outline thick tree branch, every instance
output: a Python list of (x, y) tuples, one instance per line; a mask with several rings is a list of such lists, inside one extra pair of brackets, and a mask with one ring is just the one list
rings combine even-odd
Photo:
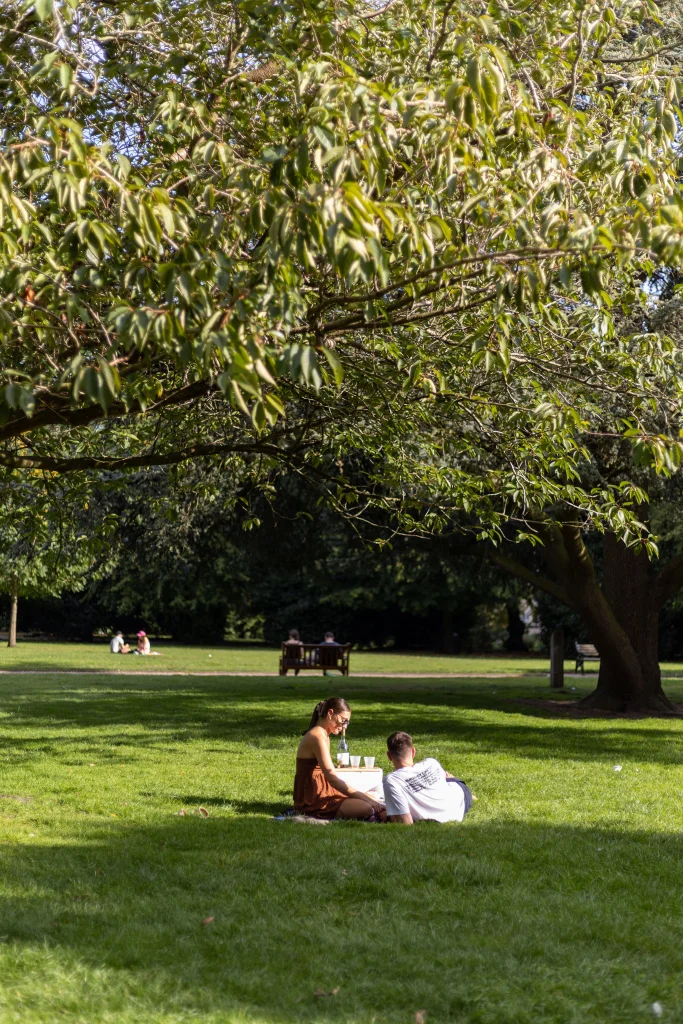
[(13, 469), (37, 469), (63, 473), (85, 470), (110, 470), (153, 467), (179, 464), (188, 460), (228, 454), (263, 454), (286, 461), (293, 453), (290, 449), (283, 449), (271, 443), (256, 441), (250, 444), (220, 443), (191, 445), (185, 448), (161, 453), (153, 451), (141, 455), (117, 458), (90, 456), (67, 458), (59, 458), (35, 455), (21, 456), (5, 456), (0, 453), (0, 465)]
[(616, 57), (611, 58), (601, 57), (599, 58), (603, 64), (620, 64), (639, 63), (646, 60), (651, 59), (660, 55), (682, 47), (683, 41), (680, 39), (670, 45), (664, 46), (656, 50), (630, 57)]
[[(105, 421), (134, 414), (140, 410), (129, 409), (119, 402), (111, 404), (106, 415), (99, 404), (73, 409), (67, 408), (43, 407), (31, 417), (22, 416), (10, 421), (5, 427), (0, 428), (0, 442), (22, 436), (42, 427), (53, 426), (61, 426), (75, 428), (86, 426), (97, 420)], [(177, 405), (203, 397), (217, 390), (212, 381), (205, 380), (192, 383), (171, 392), (149, 407), (146, 411), (152, 413), (166, 407)]]
[(552, 595), (572, 609), (576, 608), (564, 587), (560, 584), (545, 577), (528, 568), (515, 559), (495, 550), (490, 555), (491, 561), (506, 572), (528, 583), (532, 586)]

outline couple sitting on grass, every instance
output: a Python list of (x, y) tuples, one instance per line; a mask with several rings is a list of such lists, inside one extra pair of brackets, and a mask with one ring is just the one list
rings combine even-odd
[(395, 770), (383, 780), (383, 797), (378, 791), (360, 792), (341, 778), (335, 771), (330, 752), (330, 737), (340, 734), (350, 721), (352, 711), (342, 698), (330, 698), (316, 704), (310, 724), (298, 746), (294, 787), (294, 805), (296, 813), (317, 818), (343, 818), (393, 822), (409, 825), (421, 820), (432, 820), (440, 822), (462, 821), (474, 798), (466, 784), (445, 771), (436, 759), (430, 758), (415, 763), (415, 750), (411, 736), (404, 732), (395, 732), (387, 739), (387, 755)]

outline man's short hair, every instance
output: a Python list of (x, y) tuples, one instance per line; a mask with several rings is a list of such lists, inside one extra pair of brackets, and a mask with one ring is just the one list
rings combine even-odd
[(391, 734), (387, 740), (387, 749), (390, 754), (396, 756), (400, 756), (411, 750), (413, 746), (413, 738), (406, 732), (402, 731), (398, 731)]
[(325, 639), (332, 638), (334, 638), (334, 633), (331, 631), (327, 631), (324, 635)]

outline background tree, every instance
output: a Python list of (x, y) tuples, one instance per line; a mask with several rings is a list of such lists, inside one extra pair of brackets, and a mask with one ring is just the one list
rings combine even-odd
[(10, 612), (8, 646), (16, 646), (19, 597), (59, 596), (64, 588), (74, 592), (84, 589), (87, 583), (106, 571), (111, 561), (111, 534), (115, 526), (115, 517), (109, 512), (98, 516), (97, 498), (84, 480), (72, 477), (67, 481), (36, 471), (28, 475), (15, 472), (5, 473), (0, 481), (0, 589), (10, 595)]

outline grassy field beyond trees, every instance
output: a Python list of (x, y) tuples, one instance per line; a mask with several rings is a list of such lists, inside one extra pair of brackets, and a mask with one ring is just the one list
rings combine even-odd
[[(115, 656), (110, 654), (108, 643), (75, 643), (21, 642), (17, 648), (8, 650), (0, 645), (0, 671), (65, 671), (114, 672), (126, 674), (171, 673), (246, 673), (278, 675), (279, 650), (260, 647), (194, 647), (155, 642), (152, 647), (161, 653), (162, 657)], [(466, 656), (449, 656), (425, 652), (407, 653), (388, 651), (351, 652), (351, 677), (380, 674), (398, 677), (405, 675), (447, 675), (473, 677), (499, 676), (548, 678), (549, 662), (547, 657), (496, 655)], [(661, 663), (664, 679), (683, 677), (683, 663)], [(587, 663), (588, 681), (597, 668), (597, 663)], [(574, 660), (566, 660), (565, 672), (574, 673)], [(304, 673), (299, 678), (312, 678), (311, 673)], [(572, 679), (571, 685), (576, 685), (577, 679)]]
[[(333, 686), (352, 703), (351, 750), (381, 756), (385, 735), (397, 726), (412, 730), (420, 749), (469, 781), (480, 799), (462, 826), (423, 825), (410, 829), (347, 822), (314, 828), (270, 820), (289, 801), (295, 746), (315, 701), (328, 693), (321, 680), (43, 676), (0, 677), (2, 761), (0, 876), (2, 919), (0, 930), (0, 1022), (92, 1024), (290, 1024), (402, 1024), (426, 1010), (428, 1024), (634, 1024), (652, 1019), (651, 1004), (660, 1002), (665, 1022), (682, 1019), (683, 917), (680, 791), (683, 783), (679, 719), (565, 719), (541, 713), (518, 698), (547, 696), (546, 682), (530, 680), (347, 680)], [(674, 699), (683, 700), (683, 682), (669, 686)]]

